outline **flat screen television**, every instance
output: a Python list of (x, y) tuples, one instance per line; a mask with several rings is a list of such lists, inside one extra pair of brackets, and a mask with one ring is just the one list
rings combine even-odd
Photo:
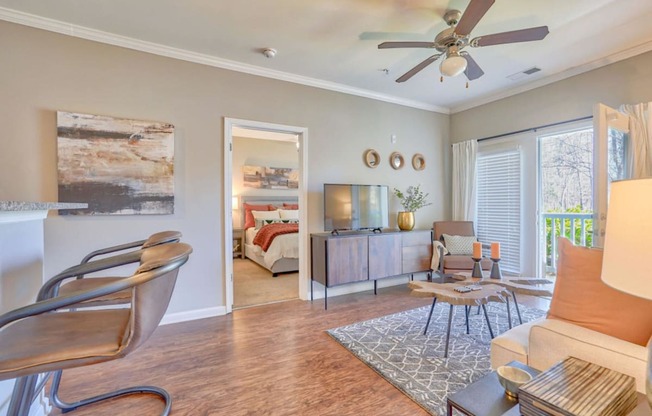
[(324, 231), (355, 230), (381, 230), (389, 226), (389, 219), (388, 186), (382, 185), (329, 184), (324, 184)]

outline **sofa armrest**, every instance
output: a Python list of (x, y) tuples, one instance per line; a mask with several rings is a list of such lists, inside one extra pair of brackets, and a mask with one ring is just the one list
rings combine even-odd
[(645, 381), (647, 365), (647, 348), (564, 321), (555, 319), (545, 319), (535, 323), (530, 330), (529, 338), (528, 365), (543, 371), (567, 356), (573, 356), (631, 376), (636, 379), (636, 387), (639, 392), (645, 392)]

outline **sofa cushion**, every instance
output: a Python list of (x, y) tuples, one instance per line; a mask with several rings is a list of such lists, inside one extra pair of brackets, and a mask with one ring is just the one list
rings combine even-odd
[(536, 320), (519, 325), (495, 337), (491, 342), (491, 367), (495, 369), (512, 361), (518, 361), (528, 365), (529, 336), (531, 327), (545, 318), (541, 318)]
[[(568, 356), (573, 356), (631, 376), (636, 379), (637, 392), (645, 392), (645, 387), (647, 351), (645, 347), (575, 325), (571, 323), (555, 319), (536, 320), (529, 330), (528, 358), (528, 365), (539, 370), (545, 370), (557, 362)], [(492, 341), (492, 366), (494, 362), (494, 351)], [(511, 333), (515, 328), (506, 333)]]
[[(574, 246), (568, 239), (560, 238), (558, 244), (559, 252), (556, 281), (548, 317), (568, 321), (589, 329), (640, 345), (645, 346), (652, 335), (652, 301), (630, 295), (616, 290), (603, 283), (601, 279), (602, 257), (603, 252), (599, 249)], [(645, 267), (643, 262), (640, 267)]]

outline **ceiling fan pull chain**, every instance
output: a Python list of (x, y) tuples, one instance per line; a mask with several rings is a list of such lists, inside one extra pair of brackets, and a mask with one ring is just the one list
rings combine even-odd
[(466, 89), (470, 88), (469, 87), (469, 84), (467, 80), (466, 85)]
[(443, 83), (443, 76), (440, 76), (440, 82)]

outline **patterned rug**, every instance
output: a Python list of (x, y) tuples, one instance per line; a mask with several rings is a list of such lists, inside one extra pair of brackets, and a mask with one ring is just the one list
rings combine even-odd
[[(445, 405), (447, 396), (461, 389), (490, 371), (490, 338), (483, 313), (477, 314), (474, 306), (469, 318), (470, 336), (465, 333), (464, 307), (455, 306), (447, 360), (443, 358), (448, 317), (449, 305), (437, 303), (426, 336), (423, 332), (430, 306), (422, 307), (326, 331), (337, 341), (384, 378), (433, 415), (445, 415)], [(508, 325), (505, 304), (490, 303), (486, 308), (495, 335), (507, 331)], [(545, 315), (544, 311), (520, 306), (523, 323)], [(512, 317), (514, 324), (519, 323), (512, 306)]]

